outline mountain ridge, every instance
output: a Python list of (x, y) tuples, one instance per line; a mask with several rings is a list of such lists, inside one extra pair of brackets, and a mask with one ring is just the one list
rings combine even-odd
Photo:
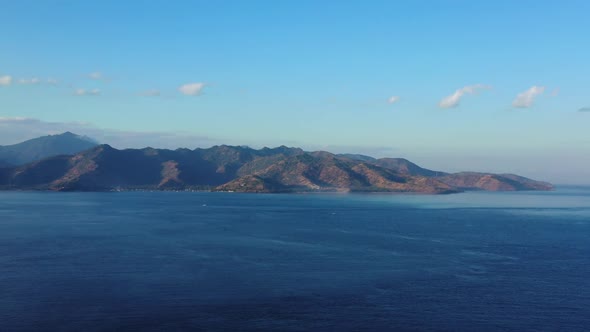
[(200, 190), (246, 192), (399, 192), (436, 194), (453, 193), (468, 190), (506, 191), (523, 190), (552, 190), (552, 185), (516, 175), (468, 172), (450, 174), (423, 168), (403, 158), (375, 158), (361, 155), (335, 154), (325, 151), (306, 152), (302, 149), (284, 146), (258, 149), (242, 146), (219, 145), (207, 148), (167, 150), (151, 148), (118, 150), (105, 143), (74, 154), (49, 157), (23, 165), (0, 168), (0, 189), (8, 190), (15, 189), (67, 191), (102, 191), (143, 189), (158, 190)]

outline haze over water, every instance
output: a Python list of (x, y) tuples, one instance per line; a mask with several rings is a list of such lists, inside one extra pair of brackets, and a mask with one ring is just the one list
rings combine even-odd
[(315, 330), (353, 331), (390, 330), (516, 330), (521, 331), (546, 330), (583, 331), (590, 323), (590, 188), (571, 187), (549, 192), (503, 193), (470, 193), (441, 196), (409, 195), (296, 195), (148, 192), (107, 193), (58, 193), (0, 192), (0, 322), (2, 331), (96, 331), (119, 330), (168, 331), (201, 330), (269, 330), (292, 331)]

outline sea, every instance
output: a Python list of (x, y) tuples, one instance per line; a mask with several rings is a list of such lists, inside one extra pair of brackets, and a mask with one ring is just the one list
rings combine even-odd
[(590, 331), (590, 187), (559, 187), (551, 192), (471, 192), (448, 195), (351, 194), (260, 194), (169, 192), (56, 193), (42, 192), (0, 192), (0, 331), (432, 331)]

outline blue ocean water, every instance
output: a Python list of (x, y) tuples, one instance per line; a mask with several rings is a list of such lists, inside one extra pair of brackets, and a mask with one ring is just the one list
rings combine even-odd
[(281, 195), (261, 194), (145, 192), (109, 193), (62, 193), (0, 192), (0, 331), (384, 331), (391, 330), (434, 331), (581, 331), (590, 329), (590, 188), (570, 187), (548, 192), (490, 193), (478, 192), (439, 196), (409, 195), (333, 194)]

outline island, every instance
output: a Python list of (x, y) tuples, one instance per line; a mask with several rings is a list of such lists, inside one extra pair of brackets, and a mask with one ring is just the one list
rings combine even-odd
[[(169, 150), (149, 148), (119, 150), (105, 144), (94, 144), (88, 149), (89, 139), (70, 133), (44, 137), (59, 142), (59, 146), (70, 147), (61, 140), (56, 140), (55, 136), (73, 141), (80, 151), (72, 154), (70, 149), (65, 153), (48, 157), (42, 151), (34, 150), (43, 158), (14, 166), (9, 159), (0, 162), (0, 190), (96, 191), (153, 190), (196, 190), (259, 193), (332, 192), (376, 192), (446, 194), (472, 190), (499, 191), (541, 190), (553, 190), (551, 183), (537, 181), (513, 174), (499, 174), (470, 172), (450, 173), (425, 169), (403, 158), (377, 158), (354, 154), (335, 154), (325, 151), (307, 152), (299, 148), (283, 147), (255, 149), (245, 146), (220, 145), (207, 148)], [(13, 155), (20, 155), (14, 146), (9, 149)], [(41, 146), (51, 146), (45, 143)], [(51, 151), (55, 153), (55, 146)]]

